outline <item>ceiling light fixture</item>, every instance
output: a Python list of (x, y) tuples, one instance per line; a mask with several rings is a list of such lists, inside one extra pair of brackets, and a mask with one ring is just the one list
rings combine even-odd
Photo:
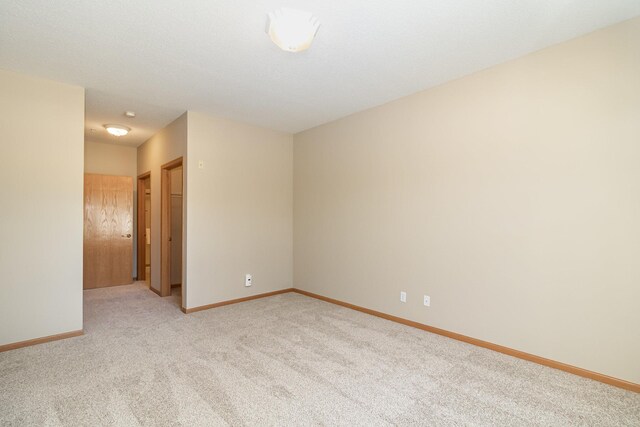
[(319, 20), (309, 12), (286, 8), (282, 8), (268, 14), (269, 20), (267, 28), (267, 32), (274, 43), (283, 50), (290, 52), (299, 52), (309, 48), (320, 26)]
[(105, 124), (104, 127), (107, 131), (109, 133), (114, 136), (119, 137), (127, 135), (131, 130), (130, 128), (125, 126), (114, 124)]

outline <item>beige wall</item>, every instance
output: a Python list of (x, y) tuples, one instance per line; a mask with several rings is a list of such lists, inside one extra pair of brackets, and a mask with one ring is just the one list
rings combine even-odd
[[(188, 172), (186, 176), (187, 200), (187, 296), (186, 307), (190, 308), (227, 300), (292, 287), (292, 135), (238, 123), (193, 112), (188, 112)], [(253, 274), (253, 287), (244, 288), (244, 275)], [(200, 160), (205, 165), (199, 169)]]
[[(294, 136), (294, 219), (295, 287), (631, 381), (640, 384), (640, 96), (640, 18), (592, 34)], [(408, 303), (399, 303), (399, 291), (408, 291)], [(422, 295), (431, 295), (431, 308), (422, 306)]]
[[(84, 169), (85, 173), (91, 173), (107, 175), (128, 176), (133, 177), (133, 231), (137, 230), (137, 148), (118, 145), (115, 143), (108, 144), (89, 141), (85, 141), (84, 148)], [(134, 278), (137, 274), (137, 233), (134, 232), (132, 241), (133, 247), (133, 269), (132, 274)]]
[(38, 79), (0, 70), (0, 180), (3, 184), (0, 188), (0, 345), (82, 329), (83, 146), (84, 110), (84, 88)]
[[(160, 208), (161, 202), (161, 166), (179, 157), (183, 157), (186, 163), (187, 147), (187, 114), (185, 113), (163, 129), (143, 144), (138, 147), (138, 175), (151, 171), (151, 286), (158, 291), (161, 289), (160, 262), (160, 230), (161, 212)], [(187, 199), (187, 191), (185, 187), (183, 198)], [(183, 266), (185, 266), (185, 254), (183, 250)], [(187, 173), (186, 166), (183, 173)], [(185, 229), (187, 224), (182, 224)], [(185, 243), (183, 238), (183, 248)]]
[(89, 141), (85, 141), (84, 164), (86, 173), (92, 173), (108, 175), (131, 176), (136, 180), (137, 174), (137, 148), (119, 145), (117, 143), (109, 144)]

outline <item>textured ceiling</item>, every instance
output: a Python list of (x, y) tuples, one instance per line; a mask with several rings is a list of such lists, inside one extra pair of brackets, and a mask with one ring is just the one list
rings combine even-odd
[[(626, 19), (640, 15), (639, 0), (342, 0), (338, 1), (282, 0), (117, 0), (101, 1), (1, 0), (0, 5), (0, 68), (87, 87), (87, 131), (94, 140), (105, 138), (101, 124), (114, 121), (134, 128), (132, 134), (119, 141), (136, 146), (188, 108), (289, 132), (297, 132), (418, 91)], [(322, 23), (316, 40), (309, 50), (296, 54), (280, 51), (264, 32), (267, 13), (285, 5), (314, 13)], [(136, 110), (138, 117), (132, 120), (123, 117), (124, 109)]]

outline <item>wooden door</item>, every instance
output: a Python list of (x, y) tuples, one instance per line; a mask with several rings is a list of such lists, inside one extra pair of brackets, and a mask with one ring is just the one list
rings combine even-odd
[(133, 182), (131, 177), (85, 174), (84, 191), (84, 289), (128, 284), (132, 283), (133, 255)]

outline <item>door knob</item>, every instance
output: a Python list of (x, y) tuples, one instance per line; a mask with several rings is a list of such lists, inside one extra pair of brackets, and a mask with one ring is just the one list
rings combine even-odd
[(131, 238), (132, 235), (130, 234), (122, 234), (121, 237)]

